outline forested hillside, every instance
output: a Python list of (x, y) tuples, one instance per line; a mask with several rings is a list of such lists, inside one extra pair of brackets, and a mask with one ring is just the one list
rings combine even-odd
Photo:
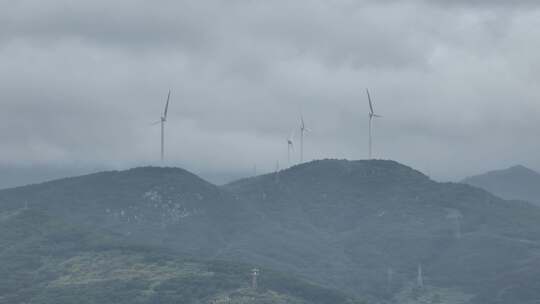
[[(184, 170), (172, 168), (139, 168), (126, 171), (107, 172), (0, 191), (0, 209), (6, 218), (23, 210), (34, 212), (74, 227), (85, 227), (91, 231), (110, 231), (114, 237), (113, 245), (124, 244), (146, 248), (158, 248), (174, 255), (206, 260), (221, 260), (258, 266), (302, 277), (321, 285), (376, 302), (405, 302), (416, 299), (439, 299), (445, 303), (498, 303), (503, 300), (529, 304), (540, 296), (533, 288), (528, 293), (520, 292), (521, 284), (539, 276), (540, 272), (536, 271), (540, 255), (540, 209), (528, 203), (503, 200), (483, 190), (464, 184), (434, 182), (420, 172), (396, 162), (378, 160), (366, 161), (322, 160), (307, 163), (274, 173), (241, 180), (222, 187), (215, 186)], [(92, 259), (115, 260), (85, 253), (79, 258), (81, 265)], [(143, 258), (138, 251), (120, 259), (124, 261), (136, 261)], [(105, 266), (110, 269), (134, 268), (128, 265)], [(91, 278), (73, 277), (75, 281), (94, 282)], [(53, 241), (50, 250), (67, 246)], [(422, 271), (422, 289), (418, 285), (420, 267)], [(39, 247), (39, 242), (29, 240), (28, 244)], [(105, 253), (117, 255), (118, 249)]]

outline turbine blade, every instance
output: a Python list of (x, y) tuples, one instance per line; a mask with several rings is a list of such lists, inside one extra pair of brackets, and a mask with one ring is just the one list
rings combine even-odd
[(165, 120), (167, 117), (167, 115), (169, 106), (171, 91), (170, 89), (168, 93), (165, 109), (164, 112), (164, 116), (163, 116)]
[(150, 124), (151, 126), (159, 124), (161, 121), (161, 120), (154, 122)]
[(366, 91), (368, 99), (370, 109), (370, 113), (373, 114), (374, 114), (373, 106), (372, 103), (369, 91), (367, 88)]

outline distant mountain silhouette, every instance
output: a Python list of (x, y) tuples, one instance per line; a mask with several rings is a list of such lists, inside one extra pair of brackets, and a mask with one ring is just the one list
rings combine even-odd
[(486, 190), (505, 199), (514, 200), (525, 200), (540, 205), (540, 173), (539, 173), (520, 165), (502, 170), (492, 171), (487, 173), (466, 178), (463, 182)]
[[(412, 299), (438, 299), (444, 303), (496, 303), (501, 299), (515, 303), (528, 303), (540, 297), (540, 289), (532, 289), (523, 294), (518, 283), (540, 274), (535, 267), (540, 256), (540, 208), (524, 202), (505, 201), (483, 190), (464, 184), (434, 182), (416, 170), (393, 161), (375, 160), (357, 161), (335, 160), (321, 160), (302, 164), (278, 172), (241, 180), (221, 187), (213, 185), (182, 169), (170, 168), (139, 168), (126, 171), (112, 171), (0, 191), (0, 212), (8, 214), (26, 208), (44, 213), (73, 225), (111, 231), (132, 243), (162, 247), (175, 252), (199, 257), (249, 263), (299, 275), (326, 286), (371, 299), (375, 302), (386, 301), (406, 302)], [(424, 288), (419, 291), (416, 287), (418, 266), (422, 264)], [(512, 281), (505, 280), (506, 275), (512, 276)]]

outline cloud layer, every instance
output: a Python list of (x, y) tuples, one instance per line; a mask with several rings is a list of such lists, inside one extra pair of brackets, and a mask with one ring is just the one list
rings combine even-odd
[(301, 111), (312, 131), (306, 139), (306, 159), (330, 157), (359, 159), (367, 156), (367, 103), (364, 89), (370, 87), (377, 112), (385, 116), (375, 122), (375, 156), (404, 162), (442, 179), (452, 179), (490, 169), (521, 163), (540, 169), (540, 94), (537, 88), (540, 78), (540, 31), (540, 6), (534, 1), (522, 1), (509, 6), (507, 1), (420, 1), (268, 1), (246, 0), (222, 1), (112, 1), (25, 0), (0, 3), (0, 137), (2, 141), (0, 166), (54, 165), (115, 168), (156, 163), (159, 156), (159, 127), (149, 125), (159, 119), (168, 89), (172, 88), (173, 96), (167, 128), (167, 161), (219, 180), (250, 174), (255, 164), (261, 172), (273, 170), (277, 161), (286, 167), (287, 153), (286, 140), (292, 130), (297, 129)]

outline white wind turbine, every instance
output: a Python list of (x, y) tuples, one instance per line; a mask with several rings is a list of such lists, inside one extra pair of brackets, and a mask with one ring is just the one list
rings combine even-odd
[(372, 159), (372, 122), (373, 118), (378, 118), (383, 117), (379, 115), (374, 113), (373, 106), (369, 92), (369, 91), (367, 88), (366, 91), (368, 99), (370, 111), (369, 114), (369, 159)]
[(291, 152), (294, 152), (294, 131), (292, 131), (288, 139), (287, 140), (287, 147), (288, 165), (290, 168), (291, 164)]
[(167, 98), (164, 111), (160, 119), (160, 120), (153, 124), (157, 124), (160, 123), (161, 125), (161, 153), (160, 158), (162, 163), (164, 161), (165, 153), (165, 124), (167, 120), (167, 117), (170, 99), (171, 94), (171, 90), (169, 90), (167, 97)]
[(300, 120), (300, 163), (303, 163), (304, 145), (304, 134), (311, 131), (311, 130), (306, 127), (305, 124), (303, 117), (303, 115), (301, 115)]

